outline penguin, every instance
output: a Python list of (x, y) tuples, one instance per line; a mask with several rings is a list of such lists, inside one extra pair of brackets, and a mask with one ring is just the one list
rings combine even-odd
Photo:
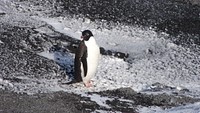
[(96, 74), (97, 69), (100, 56), (100, 49), (97, 43), (96, 42), (94, 37), (91, 31), (89, 30), (84, 30), (82, 33), (81, 39), (82, 39), (77, 49), (75, 54), (74, 67), (74, 80), (77, 82), (83, 82), (86, 87), (90, 87), (92, 86), (91, 82), (91, 78)]

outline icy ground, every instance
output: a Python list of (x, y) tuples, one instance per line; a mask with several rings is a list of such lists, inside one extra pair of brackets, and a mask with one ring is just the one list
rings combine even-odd
[[(98, 91), (118, 88), (123, 87), (130, 87), (137, 91), (142, 91), (146, 90), (151, 87), (151, 85), (158, 82), (164, 85), (174, 87), (178, 90), (182, 88), (188, 89), (196, 95), (194, 96), (199, 96), (200, 86), (199, 80), (200, 80), (199, 73), (200, 75), (199, 67), (200, 65), (196, 62), (199, 62), (199, 58), (198, 53), (191, 52), (189, 48), (184, 48), (173, 43), (164, 38), (168, 36), (166, 33), (161, 33), (159, 34), (154, 31), (150, 29), (142, 29), (138, 27), (122, 26), (121, 28), (105, 29), (100, 30), (96, 29), (99, 26), (94, 23), (89, 21), (89, 20), (85, 22), (79, 19), (78, 20), (74, 19), (64, 18), (51, 18), (45, 19), (41, 18), (46, 22), (54, 27), (56, 31), (63, 33), (75, 38), (79, 39), (82, 30), (87, 29), (91, 29), (93, 32), (98, 43), (101, 47), (105, 47), (105, 49), (123, 52), (129, 54), (129, 57), (126, 62), (122, 59), (117, 58), (108, 56), (102, 56), (99, 64), (98, 71), (94, 79), (94, 91)], [(59, 56), (65, 64), (70, 64), (73, 62), (65, 57)], [(39, 54), (48, 58), (53, 59), (52, 55), (47, 52), (44, 52)], [(71, 57), (73, 58), (73, 54)]]
[[(106, 56), (102, 55), (101, 58), (96, 75), (93, 79), (93, 87), (89, 88), (85, 88), (83, 84), (61, 85), (58, 82), (61, 78), (49, 79), (41, 79), (25, 77), (16, 77), (27, 82), (13, 82), (0, 78), (0, 89), (9, 88), (15, 92), (31, 94), (40, 93), (45, 93), (59, 91), (73, 92), (74, 93), (89, 97), (100, 105), (106, 107), (110, 107), (104, 103), (106, 100), (110, 100), (112, 98), (102, 97), (95, 95), (87, 95), (86, 92), (95, 92), (107, 90), (111, 90), (124, 87), (129, 87), (138, 92), (152, 94), (163, 93), (163, 92), (171, 94), (175, 92), (184, 95), (197, 98), (200, 98), (200, 58), (199, 54), (192, 51), (188, 48), (176, 45), (166, 38), (168, 34), (163, 32), (159, 33), (155, 32), (154, 29), (120, 25), (114, 26), (110, 28), (106, 28), (106, 23), (100, 25), (87, 19), (66, 17), (41, 17), (42, 13), (38, 16), (28, 16), (20, 14), (13, 14), (16, 18), (4, 17), (14, 24), (18, 25), (21, 18), (30, 17), (24, 21), (27, 21), (31, 23), (38, 22), (37, 24), (44, 22), (49, 25), (53, 26), (54, 30), (58, 32), (69, 36), (76, 39), (80, 39), (81, 33), (82, 30), (89, 29), (93, 32), (99, 46), (103, 47), (107, 50), (119, 51), (130, 55), (126, 60), (110, 56)], [(139, 112), (143, 113), (164, 112), (168, 113), (195, 112), (200, 112), (200, 103), (195, 103), (187, 105), (164, 110), (158, 107), (141, 107)], [(38, 52), (37, 54), (69, 67), (73, 64), (74, 54), (64, 52), (50, 52), (47, 50), (42, 52)], [(8, 10), (13, 11), (8, 7), (10, 3), (9, 0), (4, 0), (0, 4), (0, 13), (7, 13)], [(44, 30), (40, 28), (36, 28), (39, 32), (51, 35), (52, 31)], [(163, 86), (156, 86), (157, 83), (162, 84)], [(21, 10), (26, 7), (20, 5)], [(14, 7), (17, 4), (10, 4)], [(24, 27), (27, 24), (22, 22)], [(0, 44), (5, 43), (0, 40)], [(170, 88), (168, 90), (165, 86)]]
[[(107, 56), (102, 56), (99, 64), (98, 71), (96, 75), (93, 79), (93, 83), (94, 87), (87, 89), (83, 87), (76, 87), (76, 86), (71, 89), (71, 87), (67, 90), (74, 92), (81, 92), (96, 91), (111, 90), (124, 87), (130, 87), (134, 90), (140, 92), (145, 92), (151, 94), (151, 93), (155, 94), (164, 92), (170, 94), (173, 92), (179, 92), (182, 90), (189, 90), (188, 92), (184, 92), (183, 95), (198, 97), (200, 96), (200, 81), (199, 83), (200, 77), (199, 64), (195, 62), (199, 62), (199, 56), (188, 49), (176, 45), (170, 41), (165, 39), (168, 35), (164, 33), (158, 34), (150, 29), (133, 28), (128, 26), (124, 26), (121, 28), (105, 29), (97, 30), (97, 25), (89, 21), (85, 22), (79, 19), (59, 18), (51, 18), (45, 19), (41, 18), (46, 22), (54, 27), (56, 31), (60, 32), (75, 38), (79, 39), (82, 30), (87, 29), (91, 29), (95, 35), (96, 39), (100, 46), (106, 49), (128, 53), (129, 57), (128, 62), (118, 58)], [(191, 105), (174, 108), (164, 111), (158, 107), (148, 108), (142, 107), (139, 112), (144, 113), (164, 112), (168, 113), (195, 112), (199, 112), (199, 102)], [(158, 91), (153, 92), (157, 87), (152, 85), (155, 83), (159, 83), (172, 88), (174, 90), (168, 90), (164, 88)], [(52, 55), (47, 52), (44, 52), (39, 54), (48, 58), (53, 59)], [(67, 63), (64, 64), (71, 64), (73, 61), (60, 56), (58, 57)], [(101, 101), (105, 102), (102, 96)], [(64, 87), (67, 89), (67, 86)], [(90, 98), (97, 97), (95, 96)], [(94, 100), (98, 100), (97, 98)]]

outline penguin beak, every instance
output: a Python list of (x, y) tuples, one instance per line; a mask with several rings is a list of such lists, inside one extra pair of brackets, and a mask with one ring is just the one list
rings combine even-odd
[(85, 34), (84, 37), (82, 34), (81, 39), (85, 39), (86, 38)]

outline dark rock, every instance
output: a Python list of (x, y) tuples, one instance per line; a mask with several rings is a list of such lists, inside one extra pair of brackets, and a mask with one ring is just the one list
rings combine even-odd
[(0, 12), (0, 16), (5, 15), (7, 14), (3, 12)]
[(188, 103), (192, 103), (200, 101), (200, 99), (191, 98), (191, 97), (173, 95), (163, 94), (154, 95), (150, 95), (143, 93), (138, 93), (134, 91), (130, 88), (121, 88), (119, 89), (118, 89), (110, 91), (96, 92), (101, 95), (110, 97), (111, 98), (115, 98), (115, 100), (107, 102), (109, 103), (106, 103), (116, 107), (119, 106), (121, 106), (121, 101), (119, 102), (118, 103), (119, 99), (125, 99), (133, 101), (131, 102), (133, 103), (123, 101), (122, 103), (126, 106), (131, 104), (133, 108), (132, 108), (133, 110), (134, 106), (138, 106), (138, 105), (150, 107), (148, 106), (158, 106), (164, 108), (169, 108), (181, 105)]
[(39, 113), (52, 113), (50, 112), (64, 113), (68, 112), (73, 113), (89, 113), (86, 106), (84, 107), (86, 108), (78, 108), (83, 104), (79, 101), (81, 101), (81, 97), (78, 95), (61, 92), (52, 93), (46, 94), (39, 94), (33, 95), (19, 94), (8, 91), (2, 90), (0, 90), (0, 107), (1, 111), (0, 112), (6, 113), (17, 112)]
[(102, 55), (106, 55), (113, 56), (119, 58), (124, 59), (128, 58), (129, 54), (124, 53), (115, 51), (107, 50), (106, 50), (102, 47), (100, 47), (100, 52)]

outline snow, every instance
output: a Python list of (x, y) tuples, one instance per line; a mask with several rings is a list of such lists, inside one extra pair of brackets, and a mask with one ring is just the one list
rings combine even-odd
[[(100, 110), (96, 110), (93, 112), (90, 113), (109, 113), (107, 112), (109, 111)], [(115, 112), (110, 111), (109, 112), (110, 113), (120, 113), (122, 112), (114, 111)]]
[(199, 113), (200, 111), (200, 106), (199, 108), (200, 104), (199, 102), (196, 103), (187, 105), (176, 107), (170, 108), (172, 109), (163, 110), (158, 107), (150, 107), (152, 108), (143, 107), (138, 111), (141, 113)]
[[(84, 88), (84, 86), (79, 87), (75, 86), (70, 91), (78, 93), (78, 92), (99, 91), (117, 89), (115, 88), (130, 87), (136, 91), (141, 92), (147, 90), (153, 84), (158, 82), (167, 86), (174, 87), (177, 91), (185, 88), (191, 91), (185, 94), (189, 96), (200, 97), (200, 77), (198, 76), (200, 72), (196, 69), (199, 68), (199, 64), (194, 64), (193, 61), (199, 62), (199, 56), (189, 50), (175, 44), (168, 40), (163, 37), (168, 37), (168, 34), (164, 33), (159, 34), (151, 29), (144, 29), (137, 27), (123, 26), (110, 29), (97, 29), (98, 25), (94, 23), (89, 21), (85, 22), (80, 19), (70, 19), (66, 17), (61, 19), (59, 18), (37, 18), (46, 22), (54, 27), (56, 31), (63, 33), (77, 39), (81, 36), (81, 31), (85, 29), (89, 29), (93, 32), (98, 44), (108, 50), (113, 50), (123, 52), (130, 54), (130, 64), (122, 59), (117, 58), (110, 56), (102, 56), (100, 61), (96, 75), (93, 79), (93, 83), (94, 87), (90, 88)], [(141, 108), (140, 112), (144, 112), (148, 113), (155, 112), (171, 112), (169, 113), (178, 112), (199, 112), (199, 103), (195, 103), (197, 104), (188, 105), (187, 109), (181, 109), (181, 107), (179, 107), (167, 110), (163, 110), (159, 107), (151, 108)], [(100, 105), (104, 106), (101, 97), (95, 98), (97, 96), (93, 96), (94, 100)], [(73, 62), (73, 58), (72, 61), (68, 61), (68, 63)], [(65, 87), (64, 90), (69, 89)], [(42, 55), (48, 57), (48, 56), (49, 55)], [(152, 51), (154, 53), (149, 53)], [(181, 106), (184, 108), (185, 106)]]
[(9, 0), (1, 0), (0, 5), (1, 6), (0, 9), (0, 13), (3, 13), (11, 11), (10, 10), (9, 6), (10, 8), (10, 4)]
[(107, 99), (108, 100), (112, 101), (114, 99), (106, 97), (102, 97), (99, 95), (95, 94), (89, 95), (88, 93), (88, 95), (84, 93), (82, 93), (81, 96), (88, 97), (90, 97), (91, 101), (95, 101), (98, 105), (108, 108), (112, 108), (110, 106), (106, 104)]
[(0, 39), (0, 44), (4, 44), (3, 43)]
[[(192, 63), (193, 61), (198, 60), (199, 56), (180, 46), (178, 46), (168, 40), (164, 39), (164, 37), (169, 36), (165, 33), (158, 34), (151, 29), (144, 29), (137, 27), (122, 26), (121, 28), (118, 26), (112, 29), (97, 29), (98, 25), (93, 22), (83, 21), (80, 19), (70, 19), (66, 17), (61, 19), (59, 18), (37, 18), (46, 22), (54, 27), (56, 31), (66, 34), (78, 39), (81, 35), (81, 31), (85, 29), (91, 29), (96, 39), (98, 44), (102, 47), (109, 50), (113, 50), (123, 52), (130, 54), (130, 59), (132, 59), (132, 63), (128, 63), (122, 59), (120, 59), (108, 56), (102, 56), (98, 69), (98, 71), (94, 79), (95, 91), (114, 89), (122, 87), (130, 87), (137, 91), (142, 91), (148, 86), (152, 84), (158, 82), (170, 86), (179, 88), (180, 87), (184, 87), (188, 89), (196, 91), (200, 88), (200, 84), (199, 82), (200, 78), (198, 75), (200, 74), (199, 70), (194, 69), (198, 68), (199, 64)], [(154, 53), (149, 53), (150, 50)], [(42, 55), (45, 56), (48, 58), (48, 55)], [(196, 74), (192, 73), (194, 70)], [(192, 59), (188, 59), (189, 56)], [(74, 61), (68, 61), (69, 63)], [(187, 66), (186, 66), (185, 62), (187, 62)], [(197, 91), (200, 92), (200, 90)]]
[(5, 89), (5, 87), (9, 88), (13, 88), (14, 87), (12, 83), (11, 82), (7, 80), (2, 80), (4, 79), (0, 78), (0, 87), (1, 89)]
[[(105, 48), (112, 50), (116, 50), (127, 53), (131, 54), (132, 56), (139, 55), (137, 56), (144, 54), (152, 45), (157, 40), (159, 40), (157, 35), (155, 31), (151, 30), (143, 30), (142, 28), (136, 27), (138, 28), (127, 26), (120, 26), (115, 27), (112, 29), (99, 29), (97, 28), (102, 27), (93, 22), (82, 20), (80, 17), (79, 19), (69, 18), (65, 17), (67, 18), (38, 18), (41, 20), (46, 22), (51, 25), (55, 28), (55, 30), (74, 38), (80, 39), (81, 34), (81, 30), (82, 31), (86, 29), (90, 29), (93, 33), (99, 45)], [(162, 35), (168, 35), (163, 33)], [(38, 19), (37, 17), (34, 18)], [(160, 46), (162, 45), (157, 45)]]

